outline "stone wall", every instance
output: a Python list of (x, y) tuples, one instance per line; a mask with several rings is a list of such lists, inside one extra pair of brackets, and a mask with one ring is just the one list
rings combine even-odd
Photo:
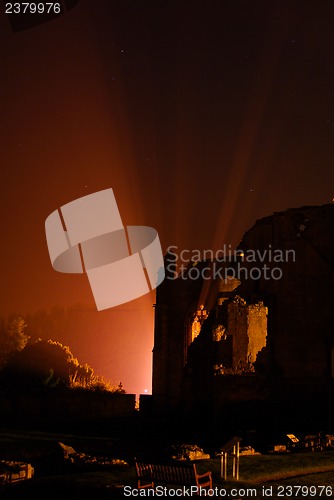
[(227, 330), (228, 334), (232, 336), (233, 344), (232, 365), (233, 369), (246, 369), (255, 362), (258, 352), (266, 345), (267, 327), (267, 309), (262, 302), (255, 304), (247, 304), (245, 300), (239, 297), (237, 297), (228, 304), (228, 326)]
[(169, 280), (167, 272), (167, 277), (157, 290), (155, 310), (155, 324), (153, 358), (153, 377), (152, 392), (154, 396), (154, 407), (157, 412), (165, 412), (177, 408), (181, 398), (184, 372), (187, 356), (187, 351), (190, 340), (192, 313), (198, 306), (198, 302), (201, 289), (201, 280), (181, 279)]
[[(236, 290), (241, 299), (234, 298), (234, 288), (228, 292), (217, 287), (217, 282), (212, 283), (211, 296), (219, 297), (218, 306), (207, 308), (212, 312), (203, 325), (201, 332), (191, 345), (187, 334), (192, 313), (197, 308), (203, 282), (199, 280), (165, 280), (157, 290), (155, 334), (153, 357), (153, 383), (154, 407), (164, 409), (180, 409), (188, 414), (200, 407), (209, 411), (218, 411), (231, 401), (257, 401), (265, 397), (272, 401), (289, 401), (294, 409), (300, 400), (323, 398), (334, 391), (334, 340), (333, 317), (334, 289), (334, 204), (317, 207), (304, 207), (274, 214), (258, 221), (244, 236), (239, 246), (241, 250), (237, 261), (226, 265), (236, 270), (235, 278), (240, 284)], [(256, 375), (241, 376), (255, 361)], [(257, 259), (247, 260), (248, 252), (254, 252)], [(254, 268), (260, 269), (260, 273), (250, 274)], [(238, 275), (239, 263), (244, 272)]]
[(135, 410), (135, 394), (113, 394), (93, 392), (89, 393), (84, 393), (81, 391), (72, 391), (68, 393), (59, 392), (40, 394), (17, 394), (0, 398), (0, 418), (5, 419), (11, 418), (16, 419), (35, 419), (40, 420), (67, 419), (79, 421), (88, 421), (91, 419), (106, 419), (120, 417), (131, 416)]
[[(287, 257), (284, 262), (274, 262), (267, 258), (262, 264), (281, 269), (282, 275), (281, 279), (266, 279), (262, 276), (259, 280), (246, 279), (242, 281), (239, 293), (249, 301), (263, 300), (269, 309), (268, 322), (269, 367), (279, 388), (281, 380), (288, 379), (297, 386), (303, 385), (305, 380), (312, 378), (323, 384), (332, 377), (331, 352), (334, 345), (333, 313), (334, 293), (334, 204), (317, 207), (305, 207), (288, 210), (260, 220), (245, 234), (239, 246), (245, 251), (255, 249), (261, 252), (269, 248), (284, 252)], [(243, 262), (243, 266), (250, 268), (255, 264)]]

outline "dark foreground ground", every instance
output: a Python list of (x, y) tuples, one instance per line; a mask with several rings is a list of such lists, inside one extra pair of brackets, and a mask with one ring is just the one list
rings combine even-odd
[[(240, 458), (240, 482), (220, 479), (220, 458), (214, 455), (230, 436), (227, 431), (211, 429), (199, 425), (185, 427), (177, 426), (170, 427), (168, 423), (143, 421), (136, 418), (106, 423), (88, 423), (78, 426), (60, 424), (41, 427), (32, 425), (28, 427), (7, 424), (0, 429), (0, 459), (27, 461), (35, 467), (34, 479), (0, 487), (0, 499), (23, 499), (30, 498), (47, 500), (60, 499), (84, 499), (125, 498), (124, 485), (136, 489), (136, 481), (134, 463), (136, 458), (157, 461), (166, 459), (172, 452), (172, 444), (189, 443), (200, 445), (212, 458), (197, 462), (199, 472), (212, 471), (214, 491), (211, 496), (217, 498), (242, 498), (246, 497), (259, 498), (329, 498), (334, 495), (334, 451), (311, 452), (297, 451), (279, 455), (266, 454), (266, 445), (284, 439), (284, 430), (274, 433), (251, 430), (243, 433), (243, 444), (254, 446), (262, 451), (262, 455), (244, 456)], [(77, 454), (67, 456), (59, 442), (73, 448)], [(231, 476), (231, 463), (228, 470)], [(288, 429), (296, 434), (295, 429)]]

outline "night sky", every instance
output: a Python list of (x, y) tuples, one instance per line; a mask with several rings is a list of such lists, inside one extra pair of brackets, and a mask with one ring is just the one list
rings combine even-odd
[(245, 1), (81, 0), (77, 6), (59, 18), (36, 27), (14, 33), (2, 8), (0, 19), (0, 114), (1, 188), (0, 204), (2, 227), (0, 254), (1, 289), (0, 315), (34, 313), (57, 306), (83, 308), (93, 330), (68, 333), (69, 346), (80, 361), (91, 364), (95, 371), (114, 381), (122, 380), (127, 392), (150, 392), (154, 294), (106, 311), (96, 312), (87, 278), (82, 275), (65, 275), (52, 270), (46, 243), (44, 225), (46, 217), (60, 206), (84, 195), (112, 187), (125, 225), (148, 225), (157, 229), (164, 253), (170, 244), (189, 249), (218, 249), (224, 244), (236, 244), (258, 218), (292, 207), (330, 203), (334, 195), (334, 5), (333, 1)]

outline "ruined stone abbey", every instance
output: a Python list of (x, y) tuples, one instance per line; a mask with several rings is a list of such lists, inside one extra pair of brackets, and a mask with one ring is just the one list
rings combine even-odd
[[(328, 401), (333, 397), (334, 379), (334, 339), (333, 316), (334, 292), (334, 204), (290, 209), (259, 220), (242, 238), (236, 258), (220, 259), (219, 265), (229, 272), (223, 279), (212, 280), (209, 287), (199, 270), (218, 264), (213, 261), (199, 262), (192, 261), (179, 279), (167, 279), (158, 287), (155, 309), (155, 330), (153, 356), (153, 405), (155, 412), (172, 413), (183, 415), (198, 413), (204, 408), (213, 415), (219, 416), (235, 404), (270, 404), (278, 407), (283, 404), (292, 408), (302, 405), (318, 405), (319, 411), (326, 411)], [(198, 267), (197, 279), (187, 279), (187, 273), (194, 266)], [(276, 250), (293, 258), (278, 259)], [(266, 266), (267, 275), (258, 271)], [(249, 255), (258, 255), (258, 259), (248, 258)], [(203, 295), (203, 286), (207, 289)]]

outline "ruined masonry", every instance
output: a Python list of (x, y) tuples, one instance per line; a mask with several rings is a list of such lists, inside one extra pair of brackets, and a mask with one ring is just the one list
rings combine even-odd
[[(158, 287), (155, 309), (155, 328), (153, 358), (153, 407), (155, 412), (189, 414), (202, 406), (216, 416), (222, 413), (234, 402), (268, 402), (275, 408), (282, 406), (282, 401), (295, 411), (307, 408), (319, 412), (334, 394), (334, 340), (333, 317), (334, 289), (334, 203), (322, 206), (301, 207), (277, 213), (259, 220), (245, 234), (240, 243), (241, 255), (251, 251), (261, 256), (260, 262), (242, 260), (243, 275), (213, 283), (203, 302), (203, 282), (201, 278), (166, 280)], [(259, 265), (267, 265), (270, 272), (275, 265), (275, 279), (262, 275), (255, 279), (247, 278), (247, 271)], [(271, 259), (274, 251), (289, 255), (289, 259)], [(226, 262), (226, 266), (236, 268), (240, 263)], [(199, 267), (209, 264), (205, 262), (195, 264)]]

